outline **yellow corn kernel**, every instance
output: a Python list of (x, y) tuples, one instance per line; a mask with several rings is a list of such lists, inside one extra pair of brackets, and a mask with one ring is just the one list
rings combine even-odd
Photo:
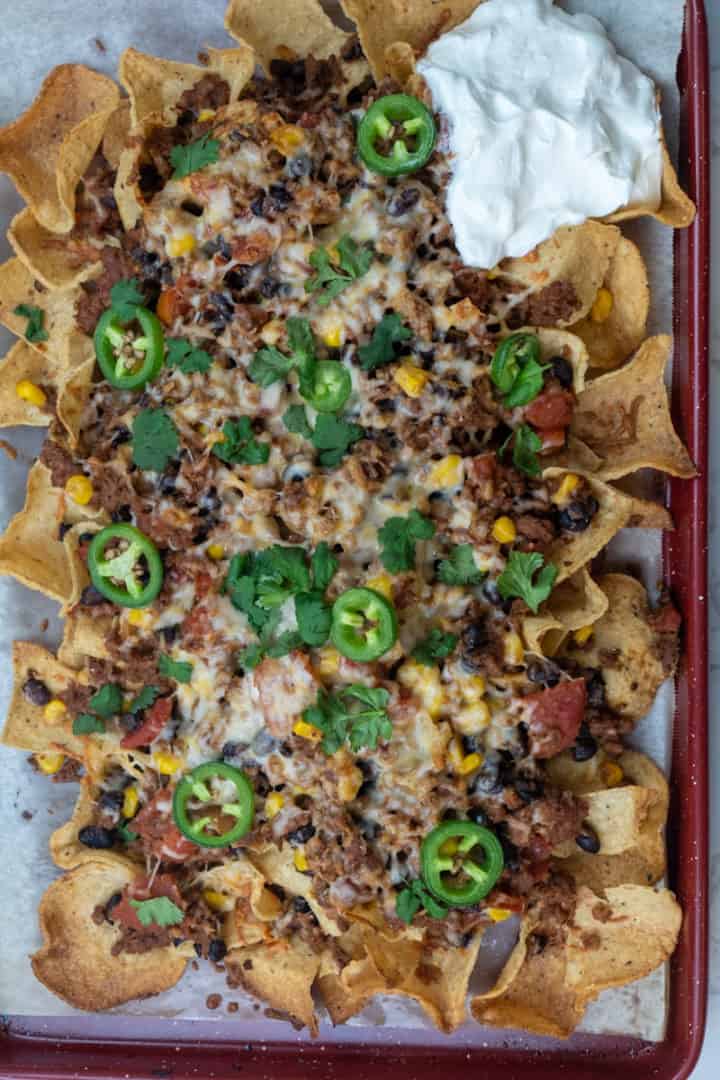
[(324, 676), (329, 676), (337, 673), (339, 669), (340, 655), (334, 647), (330, 646), (326, 646), (318, 649), (318, 673)]
[(65, 756), (61, 753), (57, 752), (48, 751), (41, 753), (36, 753), (35, 759), (41, 771), (47, 775), (52, 775), (57, 773), (62, 766), (65, 760)]
[(464, 757), (461, 742), (456, 736), (449, 741), (447, 754), (448, 764), (456, 771), (458, 771), (462, 763)]
[(265, 814), (268, 819), (275, 817), (279, 812), (283, 806), (285, 801), (283, 796), (277, 792), (272, 792), (267, 798), (265, 802)]
[(208, 108), (204, 108), (206, 109), (202, 109), (198, 115), (198, 122), (204, 122), (213, 119), (216, 114), (216, 110)]
[(274, 129), (270, 135), (270, 139), (279, 151), (285, 156), (289, 156), (302, 145), (305, 140), (304, 132), (299, 126), (291, 124), (284, 124)]
[(484, 697), (486, 690), (486, 682), (483, 676), (478, 675), (476, 676), (470, 676), (461, 683), (460, 687), (463, 700), (469, 703), (476, 703)]
[(178, 236), (171, 237), (167, 245), (167, 251), (169, 256), (173, 258), (180, 257), (189, 254), (194, 250), (196, 243), (195, 236), (190, 233), (185, 233)]
[(230, 898), (217, 891), (210, 889), (205, 889), (202, 894), (207, 906), (214, 911), (221, 912), (229, 910), (232, 905)]
[(376, 591), (387, 599), (392, 601), (393, 597), (393, 585), (392, 580), (388, 574), (382, 573), (366, 581), (366, 587)]
[(46, 394), (40, 387), (28, 379), (24, 379), (19, 381), (16, 385), (16, 395), (23, 400), (40, 408), (46, 404), (47, 398)]
[(516, 539), (517, 533), (514, 522), (507, 516), (500, 516), (494, 523), (492, 531), (493, 538), (500, 544), (507, 544), (511, 543)]
[(486, 276), (488, 280), (493, 280), (500, 276), (501, 271), (497, 265), (486, 272)]
[(302, 873), (307, 872), (309, 866), (307, 858), (303, 850), (297, 849), (295, 850), (293, 858), (294, 865), (297, 870)]
[(47, 703), (43, 711), (44, 718), (51, 723), (56, 723), (61, 720), (67, 710), (65, 703), (61, 700), (56, 698)]
[(153, 761), (158, 771), (161, 775), (172, 775), (182, 767), (183, 761), (179, 758), (167, 752), (159, 751), (153, 754)]
[(149, 625), (151, 617), (148, 612), (138, 609), (130, 609), (127, 615), (127, 619), (130, 625), (137, 627), (145, 627)]
[(472, 753), (463, 757), (463, 758), (457, 770), (460, 775), (467, 775), (480, 767), (483, 762), (483, 757), (478, 753)]
[(604, 762), (601, 768), (602, 775), (607, 787), (612, 788), (621, 784), (624, 778), (624, 773), (622, 768), (616, 762)]
[(606, 287), (601, 287), (598, 291), (591, 309), (591, 320), (600, 324), (608, 319), (612, 311), (614, 303), (613, 294)]
[(272, 319), (264, 325), (260, 333), (260, 337), (264, 344), (269, 345), (276, 345), (283, 331), (284, 325), (282, 321), (278, 319)]
[(65, 485), (65, 492), (77, 505), (87, 505), (93, 497), (94, 489), (92, 482), (89, 478), (81, 474), (70, 476)]
[(439, 853), (445, 857), (453, 857), (457, 852), (459, 848), (459, 841), (454, 838), (449, 838), (440, 846)]
[(508, 665), (515, 666), (521, 665), (524, 660), (524, 648), (522, 640), (517, 633), (511, 632), (505, 636), (504, 651), (504, 655), (505, 661)]
[(580, 482), (580, 478), (576, 474), (568, 473), (563, 479), (552, 497), (552, 501), (559, 505), (563, 504), (569, 499), (573, 492), (578, 486)]
[(511, 911), (507, 909), (491, 907), (487, 909), (487, 915), (492, 921), (496, 923), (504, 921), (511, 917), (512, 913)]
[(440, 715), (445, 698), (438, 669), (425, 666), (411, 660), (403, 664), (397, 674), (398, 681), (413, 691), (429, 714), (433, 719)]
[(209, 558), (216, 561), (222, 559), (225, 554), (225, 549), (223, 545), (219, 543), (214, 543), (208, 546), (207, 553)]
[(463, 735), (472, 735), (477, 734), (487, 727), (491, 719), (491, 714), (488, 704), (482, 699), (458, 710), (453, 720), (453, 724)]
[(322, 737), (322, 732), (310, 724), (303, 720), (297, 720), (293, 726), (292, 730), (295, 735), (313, 741), (319, 741)]
[(133, 817), (137, 811), (139, 803), (139, 798), (137, 789), (134, 785), (125, 789), (123, 798), (122, 813), (124, 818), (129, 819)]
[(442, 488), (453, 488), (461, 485), (463, 481), (463, 460), (458, 454), (451, 454), (439, 461), (431, 470), (428, 477), (428, 483), (433, 489)]
[(591, 625), (587, 625), (575, 631), (573, 635), (575, 643), (580, 646), (584, 645), (592, 635), (593, 631), (593, 627)]
[(417, 398), (421, 396), (426, 385), (430, 378), (429, 374), (422, 369), (411, 363), (406, 361), (401, 364), (395, 371), (393, 377), (397, 385), (411, 398)]
[(322, 337), (323, 340), (326, 345), (331, 348), (338, 348), (341, 346), (343, 339), (343, 333), (342, 326), (336, 323), (323, 332)]

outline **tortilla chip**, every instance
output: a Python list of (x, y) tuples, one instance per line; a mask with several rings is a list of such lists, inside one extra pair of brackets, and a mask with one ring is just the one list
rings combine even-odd
[(13, 219), (8, 230), (8, 237), (15, 252), (30, 272), (32, 277), (50, 289), (61, 289), (72, 288), (98, 271), (101, 266), (100, 260), (79, 262), (77, 256), (69, 247), (66, 238), (43, 227), (29, 208), (24, 208)]
[(574, 435), (568, 433), (565, 447), (558, 452), (551, 455), (547, 459), (552, 465), (569, 471), (591, 473), (596, 472), (602, 463), (602, 459), (584, 443)]
[(44, 944), (31, 958), (34, 974), (52, 992), (75, 1007), (89, 1011), (105, 1010), (130, 1000), (157, 994), (175, 985), (184, 972), (186, 960), (173, 946), (132, 954), (125, 952), (113, 957), (111, 950), (121, 931), (106, 921), (96, 924), (91, 916), (97, 904), (103, 904), (132, 881), (134, 875), (127, 867), (107, 863), (87, 862), (53, 882), (44, 894), (39, 907), (39, 915)]
[(68, 434), (70, 447), (76, 446), (79, 437), (82, 417), (89, 396), (96, 359), (93, 341), (85, 335), (74, 331), (66, 338), (62, 348), (61, 375), (58, 387), (57, 414), (60, 423)]
[(587, 350), (583, 342), (573, 333), (558, 329), (546, 328), (538, 328), (530, 331), (535, 333), (539, 340), (541, 353), (541, 360), (547, 363), (552, 357), (563, 356), (571, 363), (573, 370), (573, 389), (576, 395), (580, 394), (585, 385), (585, 376), (589, 361)]
[[(80, 782), (80, 789), (71, 819), (52, 833), (49, 843), (49, 850), (55, 865), (63, 869), (71, 869), (86, 863), (101, 863), (117, 867), (125, 867), (133, 874), (135, 865), (134, 860), (127, 856), (111, 850), (89, 848), (79, 841), (79, 830), (92, 823), (94, 806), (98, 792), (96, 778), (86, 775)], [(84, 742), (88, 737), (84, 737), (79, 741)]]
[(290, 5), (284, 0), (265, 0), (260, 5), (254, 0), (230, 0), (226, 10), (224, 24), (229, 34), (242, 45), (247, 44), (253, 49), (265, 71), (269, 71), (271, 61), (275, 58), (305, 57), (311, 54), (320, 59), (339, 54), (350, 35), (338, 28), (324, 12), (318, 0), (296, 0)]
[(35, 280), (31, 272), (19, 258), (15, 257), (0, 266), (0, 323), (19, 337), (23, 338), (27, 327), (27, 319), (14, 313), (16, 307), (21, 304), (36, 306), (44, 312), (44, 327), (49, 339), (39, 342), (30, 342), (30, 346), (42, 353), (51, 355), (62, 347), (63, 343), (75, 326), (74, 313), (76, 290), (72, 288), (57, 290), (48, 290)]
[(646, 266), (638, 247), (625, 237), (621, 236), (601, 285), (611, 293), (613, 301), (609, 317), (601, 322), (594, 321), (591, 314), (571, 326), (572, 332), (581, 338), (587, 346), (591, 368), (615, 369), (637, 349), (645, 338), (650, 298)]
[(317, 987), (334, 1025), (342, 1024), (362, 1010), (371, 998), (385, 989), (385, 983), (370, 957), (365, 953), (359, 958), (350, 960), (346, 965), (337, 971), (321, 970), (317, 980)]
[(339, 936), (345, 928), (345, 922), (321, 905), (312, 891), (312, 878), (296, 869), (293, 859), (293, 850), (286, 844), (281, 848), (269, 844), (262, 852), (248, 851), (248, 857), (266, 880), (279, 885), (292, 895), (303, 897), (309, 905), (323, 932), (331, 936)]
[(33, 704), (24, 693), (23, 688), (28, 678), (32, 676), (45, 683), (54, 696), (64, 692), (72, 681), (84, 681), (83, 677), (57, 660), (53, 654), (41, 646), (29, 642), (15, 641), (13, 645), (12, 659), (13, 665), (13, 689), (6, 721), (1, 740), (5, 745), (34, 752), (41, 752), (52, 749), (61, 750), (78, 759), (82, 755), (83, 745), (82, 740), (72, 734), (72, 719), (68, 716), (57, 722), (50, 722), (45, 718), (43, 707)]
[[(24, 341), (18, 341), (12, 347), (0, 363), (0, 427), (8, 427), (18, 425), (47, 427), (52, 417), (51, 408), (52, 395), (56, 378), (56, 366), (52, 358), (35, 350)], [(19, 397), (15, 389), (19, 382), (26, 379), (43, 389), (46, 394), (50, 393), (47, 404), (41, 408)]]
[(546, 656), (554, 656), (567, 636), (574, 631), (593, 624), (604, 614), (608, 606), (607, 597), (593, 580), (585, 567), (555, 588), (546, 602), (540, 615), (525, 618), (522, 625), (523, 635), (530, 651)]
[(138, 198), (134, 178), (135, 166), (139, 150), (134, 145), (121, 150), (113, 192), (124, 229), (128, 232), (135, 228), (142, 214), (142, 206)]
[(615, 223), (646, 215), (652, 216), (662, 223), (677, 228), (686, 227), (692, 224), (696, 213), (695, 205), (680, 186), (677, 174), (670, 158), (664, 135), (661, 132), (663, 161), (663, 168), (661, 192), (661, 206), (655, 210), (641, 205), (621, 209), (605, 218), (606, 221)]
[(58, 650), (58, 659), (67, 666), (79, 670), (83, 668), (87, 657), (107, 659), (109, 655), (105, 641), (106, 635), (112, 623), (112, 616), (104, 616), (100, 617), (91, 615), (85, 610), (76, 607), (66, 613), (63, 624), (63, 638)]
[(573, 417), (571, 430), (603, 459), (597, 476), (606, 480), (620, 478), (645, 466), (686, 478), (696, 475), (696, 470), (672, 423), (667, 392), (664, 381), (664, 371), (671, 353), (672, 341), (668, 335), (660, 335), (646, 340), (627, 366), (590, 381), (580, 396)]
[[(598, 503), (598, 509), (589, 527), (584, 531), (559, 537), (545, 553), (546, 562), (552, 562), (558, 569), (556, 585), (570, 577), (604, 549), (616, 533), (626, 525), (632, 512), (633, 502), (631, 498), (610, 485), (603, 483), (594, 476), (576, 471), (585, 478), (590, 490)], [(543, 479), (559, 478), (566, 470), (551, 467), (543, 470)]]
[(0, 573), (8, 574), (29, 587), (42, 592), (61, 603), (66, 603), (72, 595), (73, 585), (66, 549), (58, 537), (58, 527), (63, 518), (64, 494), (52, 486), (49, 471), (39, 460), (30, 470), (25, 504), (23, 510), (17, 513), (0, 539)]
[(626, 527), (631, 528), (639, 528), (658, 529), (666, 531), (672, 531), (676, 528), (673, 519), (669, 511), (659, 503), (632, 495), (633, 505), (631, 514)]
[(232, 863), (215, 866), (198, 874), (193, 882), (205, 889), (210, 889), (225, 896), (232, 907), (228, 912), (225, 931), (225, 941), (229, 948), (240, 947), (261, 942), (269, 937), (269, 929), (263, 925), (273, 922), (282, 912), (282, 905), (276, 894), (266, 887), (268, 883), (264, 877), (247, 858), (240, 855)]
[(299, 939), (283, 939), (270, 944), (230, 950), (225, 959), (226, 968), (250, 993), (264, 1001), (272, 1008), (286, 1014), (294, 1024), (308, 1028), (313, 1037), (317, 1037), (318, 1027), (311, 991), (320, 966), (321, 958)]
[(131, 110), (130, 119), (133, 127), (152, 113), (167, 114), (174, 110), (182, 93), (193, 88), (208, 73), (215, 73), (229, 83), (231, 101), (236, 100), (253, 73), (255, 61), (252, 49), (245, 45), (235, 49), (207, 49), (208, 64), (204, 66), (167, 60), (143, 53), (133, 48), (127, 48), (120, 57), (119, 70), (120, 81), (127, 91), (130, 99)]
[(122, 151), (127, 144), (130, 132), (130, 102), (124, 98), (110, 116), (104, 132), (102, 144), (102, 152), (111, 167), (117, 169)]
[(647, 594), (643, 585), (634, 578), (620, 574), (609, 574), (599, 579), (598, 585), (608, 597), (609, 607), (604, 616), (594, 624), (592, 636), (582, 648), (569, 641), (563, 646), (562, 655), (578, 661), (582, 666), (598, 667), (602, 671), (608, 707), (623, 716), (638, 719), (648, 712), (662, 683), (673, 674), (673, 667), (663, 663), (656, 635), (646, 619), (650, 611)]
[(37, 98), (25, 113), (0, 131), (0, 170), (9, 175), (41, 224), (51, 231), (66, 233), (74, 226), (75, 190), (99, 144), (106, 125), (120, 98), (119, 90), (112, 80), (79, 64), (64, 64), (53, 69), (44, 81)]

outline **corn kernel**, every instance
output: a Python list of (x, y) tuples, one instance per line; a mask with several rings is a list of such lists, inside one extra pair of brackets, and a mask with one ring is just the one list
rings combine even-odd
[(322, 732), (310, 724), (303, 720), (297, 720), (293, 726), (292, 730), (295, 735), (313, 741), (319, 741), (322, 737)]
[(298, 126), (291, 124), (284, 124), (274, 129), (270, 136), (271, 141), (284, 156), (289, 156), (302, 145), (305, 139), (303, 130)]
[(491, 907), (487, 909), (487, 915), (492, 921), (496, 923), (504, 921), (511, 917), (512, 913), (511, 911), (507, 909)]
[(412, 398), (419, 398), (422, 394), (425, 387), (430, 377), (424, 370), (409, 362), (403, 362), (394, 372), (393, 378), (397, 385), (403, 390), (405, 394)]
[(483, 676), (479, 675), (469, 677), (462, 682), (460, 687), (463, 700), (469, 703), (476, 703), (482, 699), (486, 691), (486, 683)]
[(123, 798), (122, 813), (124, 818), (129, 819), (133, 817), (137, 811), (139, 803), (139, 798), (137, 789), (134, 785), (125, 789)]
[(433, 719), (439, 716), (443, 706), (445, 698), (438, 669), (425, 666), (411, 660), (403, 664), (398, 671), (397, 676), (399, 682), (413, 691), (429, 714)]
[(194, 250), (196, 243), (195, 236), (189, 232), (178, 236), (171, 237), (167, 245), (167, 251), (169, 256), (173, 258), (180, 257), (190, 253)]
[(149, 625), (151, 617), (148, 612), (138, 609), (132, 609), (128, 611), (127, 620), (130, 625), (137, 627), (145, 627)]
[(455, 771), (459, 770), (463, 760), (463, 754), (461, 742), (457, 737), (451, 739), (450, 743), (448, 745), (448, 763)]
[(339, 669), (340, 656), (337, 650), (331, 646), (325, 646), (318, 650), (318, 673), (324, 676), (329, 676), (337, 673)]
[(522, 640), (517, 633), (512, 632), (506, 635), (505, 642), (504, 657), (507, 664), (513, 666), (517, 666), (522, 664), (524, 660), (524, 648)]
[(431, 470), (428, 477), (428, 483), (432, 489), (443, 488), (450, 488), (460, 486), (463, 481), (463, 461), (459, 455), (452, 454), (439, 461)]
[(279, 319), (272, 319), (265, 324), (260, 332), (260, 337), (264, 344), (269, 345), (276, 345), (283, 331), (284, 325)]
[(478, 753), (471, 753), (463, 758), (457, 770), (460, 775), (467, 775), (480, 767), (483, 762), (483, 757)]
[(604, 762), (601, 768), (601, 771), (604, 781), (609, 788), (615, 787), (621, 784), (624, 778), (624, 772), (620, 765), (614, 762)]
[(48, 752), (38, 753), (35, 755), (35, 759), (41, 771), (47, 775), (54, 775), (59, 771), (65, 761), (65, 757), (62, 753), (49, 751)]
[(591, 320), (600, 324), (608, 319), (612, 311), (614, 303), (613, 294), (606, 287), (601, 287), (598, 291), (591, 309)]
[(488, 704), (481, 700), (459, 709), (453, 720), (453, 724), (463, 735), (473, 735), (477, 734), (486, 728), (490, 722), (491, 716)]
[(584, 645), (592, 635), (593, 631), (593, 627), (591, 625), (587, 625), (575, 631), (573, 635), (575, 643), (580, 646)]
[(486, 272), (486, 276), (488, 280), (493, 280), (500, 276), (501, 272), (497, 265)]
[(202, 895), (207, 905), (212, 911), (222, 912), (228, 910), (232, 905), (232, 901), (220, 892), (210, 889), (204, 889)]
[(508, 516), (500, 516), (494, 523), (492, 531), (493, 538), (500, 544), (511, 544), (516, 538), (517, 532), (514, 522)]
[(62, 719), (68, 709), (62, 700), (56, 698), (47, 703), (43, 711), (44, 718), (51, 723), (56, 723)]
[(563, 479), (552, 497), (552, 501), (559, 505), (563, 504), (569, 499), (573, 492), (578, 486), (580, 482), (580, 478), (576, 474), (568, 473)]
[(225, 549), (223, 545), (219, 543), (213, 543), (207, 548), (207, 553), (210, 559), (217, 561), (222, 559), (225, 554)]
[(158, 772), (162, 775), (172, 775), (181, 768), (183, 763), (181, 759), (167, 752), (160, 751), (153, 754), (153, 760)]
[(278, 814), (285, 802), (284, 798), (279, 792), (272, 792), (267, 798), (265, 802), (265, 814), (268, 819), (275, 817)]
[(303, 850), (297, 849), (294, 853), (293, 860), (295, 868), (301, 873), (306, 873), (309, 867), (307, 858)]
[(339, 324), (335, 324), (323, 333), (322, 338), (325, 344), (331, 348), (338, 348), (341, 346), (343, 339), (342, 328)]
[(388, 574), (382, 573), (372, 578), (365, 583), (367, 588), (369, 588), (380, 594), (390, 601), (393, 599), (393, 585), (392, 580)]
[(77, 505), (87, 505), (93, 497), (94, 489), (92, 482), (89, 478), (81, 474), (70, 476), (65, 485), (65, 492)]
[(198, 122), (204, 122), (213, 119), (216, 114), (216, 110), (209, 108), (205, 108), (200, 111), (198, 115)]
[(31, 404), (41, 408), (46, 404), (47, 397), (44, 391), (34, 383), (29, 380), (25, 379), (19, 381), (16, 385), (16, 395)]

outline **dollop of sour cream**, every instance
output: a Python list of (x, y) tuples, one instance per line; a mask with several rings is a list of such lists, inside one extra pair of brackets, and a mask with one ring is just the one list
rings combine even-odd
[(432, 43), (417, 67), (430, 88), (434, 106), (448, 120), (452, 174), (447, 193), (447, 210), (464, 263), (490, 269), (506, 256), (523, 256), (561, 227), (605, 215), (619, 208), (642, 204), (653, 210), (660, 204), (662, 171), (661, 124), (654, 83), (632, 63), (618, 54), (599, 21), (589, 15), (569, 15), (547, 0), (485, 0), (466, 21)]

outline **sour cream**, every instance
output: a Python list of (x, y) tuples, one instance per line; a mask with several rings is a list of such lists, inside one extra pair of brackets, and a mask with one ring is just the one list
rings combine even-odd
[(434, 107), (448, 119), (452, 174), (447, 193), (447, 208), (460, 254), (467, 265), (490, 268), (507, 256), (523, 256), (559, 227), (606, 215), (619, 208), (642, 204), (653, 210), (660, 204), (662, 167), (661, 124), (654, 83), (633, 64), (618, 54), (599, 21), (588, 15), (568, 15), (549, 0), (485, 0), (466, 21), (431, 44), (418, 68), (431, 90)]

